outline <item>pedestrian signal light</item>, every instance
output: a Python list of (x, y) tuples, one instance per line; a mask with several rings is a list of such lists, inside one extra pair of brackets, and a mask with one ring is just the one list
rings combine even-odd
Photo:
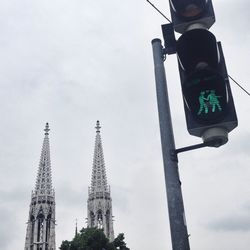
[[(181, 83), (187, 126), (189, 133), (193, 135), (205, 138), (205, 141), (220, 137), (224, 144), (227, 140), (227, 133), (237, 126), (237, 119), (231, 91), (222, 50), (220, 43), (217, 43), (215, 36), (212, 33), (205, 29), (194, 29), (184, 33), (178, 40), (176, 48), (178, 60)], [(211, 133), (207, 136), (207, 132), (215, 128), (219, 128), (221, 132)]]
[(224, 116), (227, 111), (228, 95), (226, 86), (225, 81), (222, 76), (217, 73), (213, 71), (207, 70), (202, 70), (195, 73), (190, 77), (183, 83), (183, 90), (184, 100), (188, 109), (191, 113), (193, 117), (201, 122), (210, 123), (217, 122), (221, 120)]
[[(190, 134), (195, 136), (202, 137), (204, 142), (209, 142), (209, 144), (217, 147), (227, 142), (228, 138), (228, 133), (234, 129), (238, 124), (237, 118), (232, 95), (222, 48), (220, 42), (217, 42), (216, 38), (208, 29), (215, 23), (215, 16), (212, 3), (212, 0), (169, 0), (172, 23), (167, 25), (162, 26), (163, 35), (167, 54), (172, 54), (176, 52), (177, 56), (186, 118), (187, 128)], [(173, 29), (178, 33), (182, 34), (177, 41), (172, 31)]]

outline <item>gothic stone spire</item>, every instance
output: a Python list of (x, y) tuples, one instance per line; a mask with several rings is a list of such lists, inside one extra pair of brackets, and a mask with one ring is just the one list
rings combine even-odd
[(51, 167), (50, 156), (50, 152), (49, 137), (48, 137), (50, 129), (48, 123), (46, 123), (46, 126), (44, 130), (45, 131), (45, 135), (43, 143), (42, 149), (39, 166), (36, 183), (35, 191), (35, 195), (50, 195), (53, 193), (52, 186)]
[(36, 182), (35, 189), (32, 193), (29, 215), (27, 226), (26, 238), (25, 243), (25, 250), (56, 250), (55, 243), (55, 196), (54, 191), (52, 188), (52, 184), (51, 167), (50, 158), (49, 133), (50, 129), (48, 123), (46, 123), (45, 132), (40, 160)]
[(96, 130), (95, 146), (94, 153), (93, 164), (92, 173), (91, 188), (91, 192), (104, 191), (108, 191), (107, 180), (106, 175), (105, 164), (104, 160), (103, 151), (100, 133), (100, 125), (99, 121), (97, 121)]
[(91, 185), (89, 189), (88, 206), (88, 227), (93, 227), (102, 228), (106, 236), (112, 241), (114, 238), (113, 224), (112, 215), (112, 200), (110, 194), (110, 189), (107, 183), (107, 180), (105, 166), (102, 143), (100, 132), (100, 123), (98, 120), (95, 129), (96, 127), (96, 133), (94, 153), (92, 173)]

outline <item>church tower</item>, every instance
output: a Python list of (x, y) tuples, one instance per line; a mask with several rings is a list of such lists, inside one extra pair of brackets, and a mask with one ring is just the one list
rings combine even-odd
[(49, 132), (50, 131), (48, 123), (46, 123), (45, 132), (40, 160), (36, 182), (35, 189), (31, 195), (31, 200), (28, 220), (27, 225), (27, 230), (26, 235), (25, 246), (24, 250), (56, 250), (55, 243), (55, 194), (52, 188), (52, 179), (50, 157)]
[(100, 132), (100, 124), (98, 120), (95, 129), (96, 127), (96, 133), (94, 153), (91, 184), (89, 188), (87, 205), (88, 207), (88, 217), (87, 219), (88, 227), (94, 227), (98, 228), (103, 229), (106, 236), (110, 241), (114, 241), (113, 219), (112, 212), (112, 201), (110, 193), (110, 187), (108, 186), (105, 167), (101, 137)]

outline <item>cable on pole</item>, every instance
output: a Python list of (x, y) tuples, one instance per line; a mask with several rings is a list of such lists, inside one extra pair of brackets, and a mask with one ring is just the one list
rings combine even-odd
[(250, 93), (244, 88), (234, 79), (229, 75), (227, 76), (239, 87), (248, 95), (250, 96)]
[(172, 23), (170, 19), (163, 14), (153, 3), (148, 0), (145, 0), (159, 13), (167, 20), (168, 20), (169, 23)]

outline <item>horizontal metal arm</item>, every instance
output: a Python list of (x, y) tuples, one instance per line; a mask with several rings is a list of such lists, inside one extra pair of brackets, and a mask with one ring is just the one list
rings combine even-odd
[(207, 147), (217, 147), (221, 144), (221, 140), (219, 139), (215, 139), (217, 140), (213, 140), (206, 142), (204, 142), (202, 143), (189, 146), (177, 149), (174, 151), (176, 155), (179, 153), (188, 151), (200, 148)]

